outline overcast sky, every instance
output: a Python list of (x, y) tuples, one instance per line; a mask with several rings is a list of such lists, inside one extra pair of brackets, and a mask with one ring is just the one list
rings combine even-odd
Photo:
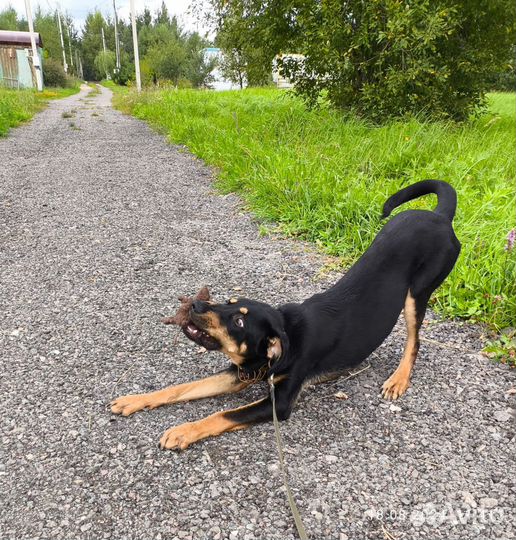
[[(39, 4), (44, 11), (54, 9), (59, 5), (62, 11), (67, 12), (74, 20), (78, 29), (82, 28), (85, 19), (88, 13), (98, 9), (106, 16), (113, 16), (113, 0), (31, 0), (33, 13)], [(170, 14), (176, 15), (182, 24), (187, 30), (192, 31), (196, 30), (203, 34), (206, 30), (205, 26), (187, 13), (191, 0), (164, 0)], [(134, 0), (136, 13), (143, 12), (144, 7), (148, 7), (151, 11), (154, 14), (161, 5), (162, 0)], [(25, 4), (24, 0), (0, 0), (0, 11), (11, 5), (25, 18)], [(116, 5), (119, 16), (129, 22), (129, 0), (116, 0)]]

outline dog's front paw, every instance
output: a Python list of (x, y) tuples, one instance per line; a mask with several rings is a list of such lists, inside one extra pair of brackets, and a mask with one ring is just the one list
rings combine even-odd
[(116, 414), (120, 414), (124, 416), (128, 416), (136, 412), (144, 409), (151, 406), (144, 394), (136, 394), (134, 395), (128, 395), (120, 397), (112, 401), (110, 405), (111, 407), (111, 411)]
[(183, 450), (198, 439), (194, 422), (189, 422), (169, 429), (164, 433), (160, 440), (160, 447), (163, 449), (178, 449)]
[(407, 377), (402, 377), (395, 373), (385, 381), (382, 387), (383, 398), (389, 400), (395, 400), (402, 396), (406, 391), (409, 386), (410, 379)]

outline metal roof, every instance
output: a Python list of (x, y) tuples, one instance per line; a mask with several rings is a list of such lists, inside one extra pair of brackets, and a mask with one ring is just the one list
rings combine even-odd
[[(30, 46), (31, 44), (30, 32), (14, 31), (8, 31), (0, 30), (0, 45), (26, 45)], [(37, 47), (43, 47), (42, 39), (39, 33), (35, 32), (33, 34), (35, 38)]]

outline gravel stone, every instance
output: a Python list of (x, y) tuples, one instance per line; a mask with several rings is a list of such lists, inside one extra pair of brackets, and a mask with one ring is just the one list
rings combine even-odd
[(485, 508), (492, 508), (497, 507), (499, 503), (497, 499), (495, 498), (483, 498), (481, 499), (480, 500), (480, 505)]
[(471, 493), (467, 492), (463, 492), (463, 499), (465, 503), (473, 508), (476, 508), (477, 506), (475, 499)]
[[(117, 395), (147, 391), (205, 376), (223, 367), (227, 361), (220, 353), (200, 354), (197, 347), (159, 321), (176, 311), (178, 297), (208, 285), (215, 298), (224, 299), (239, 294), (276, 304), (301, 300), (330, 286), (341, 274), (321, 272), (328, 260), (305, 243), (259, 234), (259, 227), (236, 196), (215, 194), (212, 171), (181, 147), (171, 145), (142, 122), (112, 110), (108, 89), (94, 97), (82, 93), (56, 102), (0, 142), (0, 305), (1, 395), (0, 438), (1, 539), (49, 538), (86, 540), (93, 538), (142, 539), (297, 538), (278, 467), (272, 423), (200, 442), (183, 453), (161, 452), (156, 446), (164, 429), (260, 398), (266, 391), (265, 383), (240, 394), (166, 407), (125, 418), (111, 416), (106, 404)], [(461, 538), (515, 538), (516, 475), (514, 422), (496, 420), (498, 412), (515, 407), (514, 372), (481, 356), (481, 327), (439, 320), (429, 312), (411, 388), (399, 403), (403, 414), (389, 414), (389, 405), (379, 396), (382, 383), (396, 367), (403, 350), (405, 332), (401, 320), (387, 341), (360, 367), (371, 367), (354, 377), (304, 389), (290, 419), (281, 425), (291, 486), (310, 538)], [(75, 130), (60, 115), (76, 108)], [(334, 399), (339, 391), (349, 399)]]
[(499, 422), (506, 422), (512, 419), (515, 420), (516, 418), (513, 414), (511, 410), (497, 410), (499, 411), (495, 411), (493, 415), (495, 419)]

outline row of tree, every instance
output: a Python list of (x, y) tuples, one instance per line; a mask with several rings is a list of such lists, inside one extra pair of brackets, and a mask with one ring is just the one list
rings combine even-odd
[[(138, 15), (136, 21), (138, 36), (142, 82), (148, 84), (170, 81), (176, 85), (187, 87), (201, 87), (208, 84), (215, 63), (206, 59), (204, 51), (211, 43), (197, 32), (188, 32), (181, 28), (176, 17), (170, 16), (164, 1), (161, 8), (153, 15), (147, 7)], [(87, 80), (99, 80), (109, 77), (121, 84), (126, 84), (134, 75), (134, 56), (131, 23), (122, 19), (117, 19), (117, 27), (120, 49), (120, 69), (116, 65), (115, 22), (114, 17), (104, 17), (98, 10), (87, 15), (84, 27), (80, 36), (70, 16), (61, 15), (65, 55), (68, 73), (76, 76), (81, 75)], [(42, 35), (46, 68), (53, 74), (57, 63), (64, 67), (64, 63), (58, 23), (59, 12), (44, 12), (39, 6), (34, 13), (34, 29)], [(10, 7), (0, 12), (0, 29), (28, 31), (27, 20), (18, 16), (16, 10)]]
[[(204, 51), (211, 43), (197, 32), (188, 32), (181, 28), (175, 16), (170, 16), (164, 1), (154, 16), (147, 7), (136, 19), (140, 58), (140, 66), (143, 84), (157, 83), (164, 80), (172, 81), (174, 85), (200, 87), (208, 84), (213, 67), (213, 63), (206, 60)], [(81, 42), (81, 48), (84, 61), (84, 76), (88, 79), (104, 78), (106, 72), (113, 73), (116, 81), (124, 84), (134, 75), (134, 57), (131, 24), (119, 18), (117, 26), (120, 45), (121, 69), (117, 72), (115, 68), (115, 29), (114, 18), (106, 18), (98, 11), (87, 15)], [(102, 29), (104, 29), (105, 42), (109, 44), (107, 53), (103, 53)]]

